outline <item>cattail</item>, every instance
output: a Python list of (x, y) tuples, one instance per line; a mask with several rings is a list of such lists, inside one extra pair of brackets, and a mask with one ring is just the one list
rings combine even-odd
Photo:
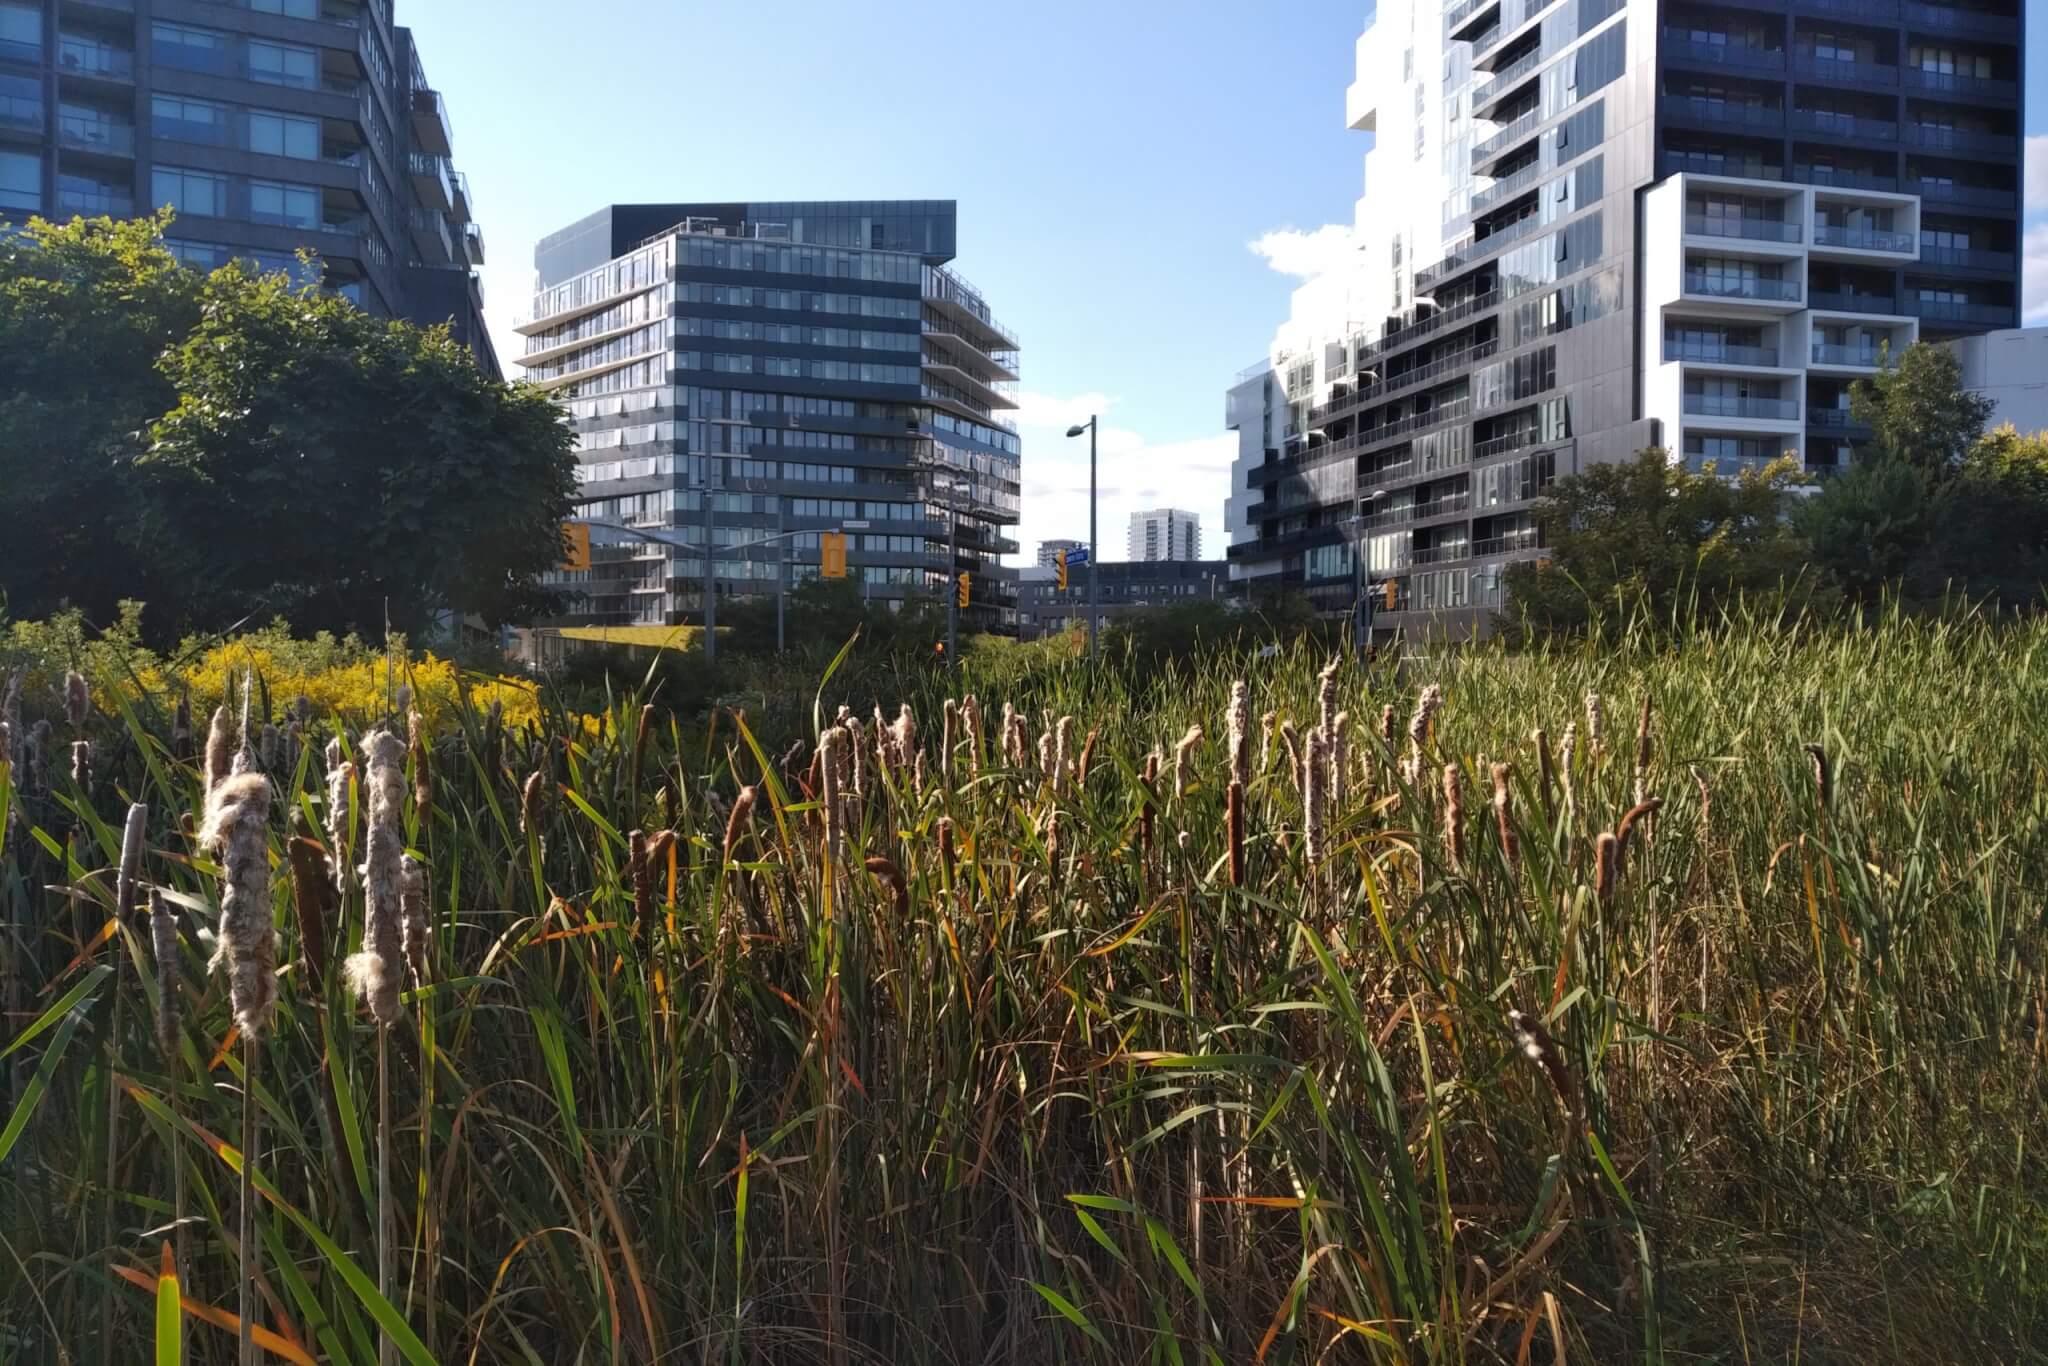
[(1336, 677), (1341, 661), (1334, 656), (1318, 675), (1319, 722), (1326, 739), (1334, 733), (1334, 723), (1337, 710), (1338, 687)]
[(0, 766), (12, 767), (14, 755), (13, 750), (13, 728), (11, 722), (0, 720)]
[(1100, 732), (1098, 727), (1091, 727), (1083, 743), (1076, 769), (1076, 778), (1079, 785), (1085, 787), (1091, 768), (1092, 760), (1099, 737)]
[(651, 702), (642, 706), (637, 720), (631, 766), (632, 773), (637, 776), (641, 769), (645, 751), (653, 732), (655, 716), (655, 708)]
[(1390, 703), (1383, 706), (1380, 719), (1380, 735), (1383, 742), (1390, 750), (1396, 739), (1396, 710), (1394, 705)]
[(1457, 763), (1447, 763), (1442, 770), (1442, 787), (1445, 803), (1443, 817), (1445, 841), (1452, 867), (1462, 868), (1466, 860), (1462, 772)]
[(1261, 751), (1259, 761), (1259, 770), (1262, 774), (1270, 768), (1273, 745), (1277, 732), (1278, 712), (1268, 711), (1262, 714), (1260, 724), (1261, 742)]
[(798, 739), (783, 756), (779, 767), (786, 781), (793, 781), (802, 770), (808, 747), (804, 740)]
[(1811, 760), (1817, 802), (1823, 815), (1830, 811), (1832, 796), (1832, 773), (1829, 759), (1823, 747), (1817, 743), (1807, 742), (1802, 747)]
[(628, 835), (628, 871), (632, 892), (636, 923), (641, 936), (650, 940), (654, 930), (656, 907), (653, 873), (647, 837), (642, 830), (634, 829)]
[(1040, 774), (1048, 781), (1056, 784), (1057, 778), (1055, 767), (1055, 735), (1050, 729), (1041, 733), (1038, 743), (1038, 766)]
[(661, 829), (648, 839), (646, 850), (646, 863), (649, 879), (656, 878), (669, 865), (677, 843), (677, 837), (674, 829)]
[(892, 909), (900, 920), (908, 917), (910, 906), (908, 889), (902, 872), (895, 862), (884, 856), (874, 856), (866, 859), (864, 865), (867, 871), (881, 881), (890, 894)]
[(82, 729), (91, 713), (91, 700), (88, 686), (84, 677), (75, 671), (66, 671), (63, 682), (63, 708), (67, 722), (74, 732)]
[(70, 745), (70, 773), (73, 784), (82, 792), (89, 790), (92, 784), (93, 762), (93, 747), (90, 741), (79, 740)]
[(276, 725), (267, 723), (261, 727), (257, 744), (257, 751), (261, 767), (267, 772), (275, 773), (279, 771), (278, 764), (281, 733)]
[(1587, 725), (1586, 738), (1589, 759), (1596, 761), (1604, 754), (1603, 722), (1604, 718), (1602, 698), (1599, 693), (1590, 691), (1585, 695), (1584, 704)]
[(181, 763), (190, 757), (192, 737), (192, 711), (189, 690), (181, 687), (179, 698), (173, 716), (171, 731), (171, 751), (174, 759)]
[(1490, 771), (1493, 791), (1493, 805), (1498, 833), (1504, 857), (1511, 868), (1519, 864), (1518, 842), (1513, 826), (1510, 782), (1511, 766), (1503, 761), (1491, 765)]
[(1053, 783), (1056, 792), (1065, 784), (1072, 767), (1072, 744), (1075, 727), (1075, 718), (1069, 714), (1060, 718), (1056, 724), (1053, 757)]
[(1577, 728), (1575, 723), (1569, 723), (1563, 732), (1559, 752), (1559, 771), (1568, 827), (1575, 829), (1577, 824), (1577, 808), (1575, 778), (1577, 750)]
[(1324, 736), (1319, 728), (1310, 731), (1307, 737), (1307, 753), (1299, 768), (1302, 790), (1304, 814), (1304, 842), (1307, 859), (1312, 870), (1322, 862), (1325, 850), (1323, 838), (1327, 790), (1327, 762)]
[(4, 726), (9, 736), (21, 741), (26, 741), (19, 701), (23, 678), (23, 671), (17, 671), (10, 675), (6, 688), (0, 692), (0, 726)]
[(1205, 736), (1200, 725), (1193, 725), (1176, 745), (1174, 756), (1174, 794), (1177, 801), (1183, 799), (1194, 783), (1193, 755)]
[(426, 983), (431, 932), (427, 904), (427, 886), (424, 864), (408, 853), (401, 860), (400, 893), (401, 944), (404, 959), (410, 968), (416, 983)]
[(398, 1018), (399, 971), (403, 950), (401, 925), (403, 744), (392, 732), (379, 730), (366, 737), (363, 743), (367, 815), (362, 874), (365, 892), (365, 919), (362, 949), (347, 960), (346, 971), (352, 990), (366, 1000), (379, 1027), (391, 1026)]
[(350, 867), (348, 849), (351, 826), (351, 789), (356, 777), (354, 765), (344, 759), (342, 741), (337, 737), (330, 740), (325, 748), (326, 768), (326, 796), (325, 827), (328, 840), (328, 857), (331, 881), (338, 892), (346, 893)]
[(1242, 887), (1245, 881), (1244, 814), (1244, 784), (1233, 779), (1228, 786), (1226, 794), (1226, 817), (1229, 852), (1229, 877), (1231, 887)]
[(1156, 747), (1147, 754), (1143, 767), (1139, 829), (1139, 845), (1142, 868), (1149, 858), (1153, 845), (1157, 779), (1162, 757)]
[(1249, 746), (1250, 711), (1248, 687), (1244, 680), (1237, 680), (1233, 682), (1227, 716), (1227, 736), (1230, 782), (1240, 787), (1248, 786), (1251, 778)]
[(1617, 835), (1603, 831), (1596, 839), (1596, 894), (1603, 904), (1610, 901), (1616, 889), (1620, 868), (1620, 847)]
[(152, 889), (149, 896), (151, 936), (156, 971), (157, 994), (155, 1028), (159, 1048), (168, 1061), (177, 1055), (180, 1017), (180, 967), (178, 955), (178, 929), (176, 919), (160, 890)]
[(1424, 688), (1418, 698), (1417, 706), (1409, 721), (1408, 734), (1412, 752), (1419, 756), (1424, 745), (1430, 740), (1435, 716), (1442, 705), (1442, 693), (1439, 685), (1431, 684)]
[(1636, 741), (1636, 753), (1634, 771), (1633, 801), (1639, 804), (1645, 800), (1648, 792), (1648, 772), (1652, 751), (1652, 698), (1646, 691), (1641, 706)]
[(920, 792), (924, 791), (926, 784), (926, 768), (925, 755), (923, 749), (919, 749), (914, 753), (912, 767), (912, 781), (914, 790)]
[(851, 797), (857, 802), (866, 797), (868, 789), (867, 778), (867, 746), (865, 734), (859, 721), (850, 715), (843, 724), (849, 738), (847, 750), (851, 766)]
[(125, 822), (116, 879), (115, 916), (124, 921), (136, 908), (141, 866), (145, 848), (148, 805), (134, 802), (129, 808)]
[(1700, 795), (1700, 807), (1698, 823), (1698, 839), (1703, 851), (1707, 848), (1711, 829), (1711, 812), (1712, 792), (1706, 772), (1700, 765), (1689, 765)]
[(339, 888), (335, 880), (339, 862), (330, 857), (311, 836), (303, 808), (292, 806), (289, 821), (291, 838), (287, 849), (295, 910), (298, 920), (301, 952), (316, 992), (325, 980), (328, 963), (328, 929)]
[(1046, 843), (1048, 862), (1056, 876), (1060, 866), (1060, 852), (1062, 831), (1061, 810), (1055, 805), (1048, 814), (1046, 822)]
[(1330, 779), (1330, 795), (1333, 809), (1342, 812), (1347, 801), (1350, 760), (1348, 733), (1351, 719), (1347, 710), (1334, 713), (1326, 733), (1329, 755)]
[(913, 712), (908, 703), (901, 703), (899, 707), (899, 714), (892, 731), (892, 741), (899, 766), (912, 766), (918, 752), (917, 743), (917, 730)]
[(1572, 1107), (1569, 1076), (1556, 1045), (1537, 1018), (1518, 1009), (1509, 1008), (1508, 1017), (1518, 1046), (1529, 1061), (1541, 1068), (1549, 1079), (1559, 1099), (1568, 1109)]
[(1644, 820), (1661, 808), (1662, 799), (1649, 796), (1631, 808), (1623, 817), (1616, 828), (1617, 860), (1626, 855), (1631, 834), (1638, 823)]
[(245, 671), (237, 740), (237, 747), (229, 768), (230, 776), (236, 776), (259, 768), (253, 741), (256, 732), (251, 726), (251, 712), (254, 696), (253, 669)]
[(969, 693), (961, 702), (961, 717), (966, 730), (970, 749), (970, 777), (979, 778), (983, 755), (980, 711), (977, 696)]
[(432, 811), (434, 785), (430, 748), (421, 712), (414, 710), (408, 713), (408, 750), (413, 773), (413, 791), (415, 811), (418, 821), (424, 826)]
[(231, 713), (224, 702), (212, 713), (204, 759), (204, 770), (207, 793), (210, 793), (229, 776), (235, 755)]
[(955, 735), (959, 706), (954, 698), (948, 697), (943, 700), (940, 754), (940, 766), (942, 774), (950, 776), (953, 764)]
[(843, 749), (848, 743), (848, 736), (842, 727), (835, 726), (826, 730), (820, 741), (821, 802), (825, 820), (827, 858), (834, 863), (838, 859), (843, 817), (840, 773)]
[(732, 862), (741, 842), (751, 827), (752, 815), (758, 799), (759, 791), (757, 785), (742, 786), (737, 794), (727, 820), (722, 849), (722, 861), (728, 864)]
[(1028, 764), (1028, 733), (1026, 721), (1023, 716), (1014, 712), (1009, 704), (1005, 702), (1003, 724), (1003, 742), (1006, 761), (1012, 769), (1023, 770)]
[(26, 749), (28, 790), (39, 795), (49, 791), (49, 753), (52, 742), (52, 729), (48, 720), (38, 720), (28, 732)]
[(939, 817), (935, 824), (939, 855), (944, 875), (949, 885), (952, 879), (955, 860), (954, 825), (951, 817)]
[(216, 856), (223, 869), (223, 891), (218, 950), (208, 970), (229, 967), (232, 1010), (243, 1037), (254, 1040), (267, 1029), (275, 1006), (275, 929), (271, 911), (269, 860), (264, 829), (270, 806), (269, 781), (258, 772), (225, 777), (209, 794), (199, 842)]
[(543, 773), (536, 769), (526, 779), (521, 789), (520, 829), (522, 836), (539, 839), (541, 821), (544, 813)]
[(1553, 790), (1555, 779), (1553, 759), (1545, 730), (1539, 727), (1533, 730), (1530, 737), (1538, 758), (1540, 792), (1547, 817), (1554, 820), (1554, 805)]

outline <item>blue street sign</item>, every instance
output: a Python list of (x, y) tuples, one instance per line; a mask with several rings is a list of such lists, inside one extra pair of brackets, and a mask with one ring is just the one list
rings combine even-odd
[(1087, 548), (1081, 548), (1071, 549), (1066, 552), (1066, 562), (1069, 568), (1081, 565), (1085, 565), (1088, 561), (1089, 555)]

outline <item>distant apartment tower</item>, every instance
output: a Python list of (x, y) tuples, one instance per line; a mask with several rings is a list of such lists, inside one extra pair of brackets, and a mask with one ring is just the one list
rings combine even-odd
[(1037, 547), (1036, 564), (1038, 568), (1051, 568), (1056, 567), (1058, 556), (1063, 552), (1070, 553), (1081, 549), (1085, 543), (1077, 540), (1062, 539), (1042, 540)]
[(167, 245), (186, 262), (209, 269), (233, 258), (299, 274), (302, 247), (319, 257), (324, 283), (373, 314), (446, 324), (496, 374), (475, 268), (484, 261), (483, 233), (472, 218), (467, 180), (454, 170), (446, 101), (428, 82), (409, 29), (394, 26), (390, 0), (0, 0), (0, 225), (43, 217), (134, 217), (170, 204), (178, 213)]
[(1200, 523), (1196, 514), (1182, 509), (1160, 508), (1130, 514), (1127, 558), (1132, 561), (1195, 561), (1200, 559)]
[(2032, 0), (1383, 0), (1358, 43), (1349, 125), (1373, 135), (1349, 267), (1303, 288), (1271, 354), (1288, 413), (1279, 442), (1240, 448), (1252, 535), (1231, 545), (1233, 563), (1309, 595), (1331, 614), (1352, 610), (1360, 577), (1395, 596), (1378, 627), (1477, 630), (1503, 602), (1503, 568), (1540, 550), (1528, 510), (1554, 479), (1655, 446), (1690, 465), (1732, 475), (1788, 453), (1810, 471), (1837, 470), (1870, 439), (1848, 409), (1847, 389), (1890, 348), (2013, 326), (2017, 322), (2023, 33)]
[(845, 533), (847, 573), (869, 600), (894, 606), (952, 591), (958, 573), (971, 574), (967, 630), (1014, 631), (1017, 571), (1000, 562), (1019, 547), (1006, 530), (1019, 520), (1019, 441), (1010, 419), (1019, 345), (974, 288), (945, 267), (955, 254), (956, 208), (952, 201), (614, 204), (541, 240), (534, 253), (538, 281), (521, 367), (567, 405), (581, 457), (580, 518), (594, 523), (592, 568), (555, 576), (580, 597), (574, 620), (587, 624), (681, 623), (697, 619), (705, 597), (704, 528), (712, 528), (716, 590), (724, 597), (762, 597), (820, 574), (822, 535)]

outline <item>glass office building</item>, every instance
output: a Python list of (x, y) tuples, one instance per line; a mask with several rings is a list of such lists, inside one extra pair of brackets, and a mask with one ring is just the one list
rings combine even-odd
[(474, 268), (483, 262), (484, 238), (472, 216), (467, 180), (454, 170), (447, 104), (428, 81), (409, 30), (394, 25), (390, 0), (0, 0), (0, 224), (23, 222), (32, 215), (133, 217), (169, 205), (178, 211), (169, 244), (185, 261), (209, 268), (239, 257), (269, 269), (301, 270), (296, 253), (308, 247), (321, 259), (324, 283), (376, 314), (451, 326), (489, 372), (497, 373)]
[(1263, 391), (1286, 405), (1280, 432), (1241, 448), (1230, 557), (1250, 581), (1302, 587), (1332, 614), (1353, 610), (1359, 554), (1369, 582), (1392, 586), (1396, 607), (1377, 616), (1379, 629), (1479, 630), (1503, 603), (1503, 567), (1540, 552), (1528, 508), (1556, 478), (1651, 447), (1725, 475), (1788, 454), (1816, 474), (1841, 468), (1869, 438), (1848, 413), (1848, 387), (1903, 344), (2010, 327), (2018, 320), (2024, 0), (1384, 0), (1359, 43), (1350, 125), (1373, 136), (1356, 222), (1356, 267), (1305, 286), (1274, 345)]
[(1019, 441), (1010, 420), (1019, 344), (974, 288), (946, 267), (955, 250), (956, 210), (951, 201), (614, 205), (545, 238), (536, 247), (537, 297), (522, 332), (526, 376), (561, 397), (578, 436), (583, 519), (593, 523), (592, 567), (556, 576), (578, 596), (572, 621), (585, 624), (683, 624), (702, 615), (707, 540), (722, 597), (768, 596), (820, 573), (822, 535), (846, 534), (847, 572), (871, 600), (893, 606), (950, 592), (959, 573), (972, 576), (965, 630), (1015, 631), (1017, 574), (999, 561), (1019, 548), (1006, 531), (1019, 520)]

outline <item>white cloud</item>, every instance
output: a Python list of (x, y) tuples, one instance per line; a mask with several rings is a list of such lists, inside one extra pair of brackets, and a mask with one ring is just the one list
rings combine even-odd
[(1351, 227), (1339, 224), (1328, 224), (1307, 232), (1290, 226), (1267, 231), (1247, 244), (1249, 250), (1263, 259), (1270, 268), (1279, 273), (1304, 279), (1311, 279), (1342, 269), (1351, 261), (1359, 244)]
[(2027, 136), (2024, 147), (2024, 201), (2027, 211), (2048, 211), (2048, 133)]
[[(2028, 326), (2048, 325), (2048, 221), (2028, 226), (2023, 239), (2022, 285), (2023, 323)], [(2034, 139), (2045, 143), (2048, 139)]]

